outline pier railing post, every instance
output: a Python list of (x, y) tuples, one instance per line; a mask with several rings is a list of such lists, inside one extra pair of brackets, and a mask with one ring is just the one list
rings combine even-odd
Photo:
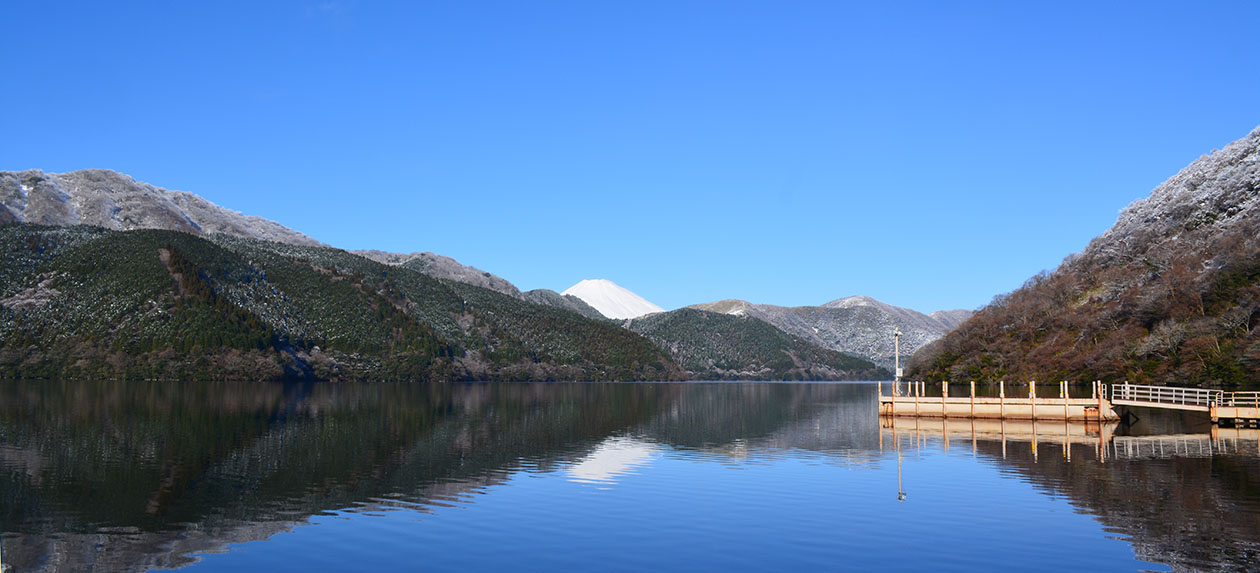
[(1104, 419), (1104, 415), (1103, 406), (1105, 399), (1104, 395), (1105, 393), (1102, 382), (1100, 380), (1095, 382), (1096, 386), (1096, 393), (1098, 405), (1098, 419), (1100, 426)]
[[(974, 380), (970, 382), (970, 416), (973, 420), (975, 417), (975, 382)], [(974, 421), (973, 423), (973, 435), (974, 433)]]
[[(1035, 381), (1029, 381), (1029, 397), (1031, 418), (1035, 423), (1036, 417), (1036, 394)], [(1035, 439), (1034, 441), (1034, 453), (1035, 451)]]
[(1004, 380), (999, 382), (999, 403), (1000, 407), (999, 414), (999, 418), (1005, 420), (1005, 405), (1004, 401), (1005, 397), (1004, 386)]
[(1064, 410), (1065, 421), (1070, 419), (1069, 402), (1069, 394), (1068, 383), (1065, 379), (1061, 384)]
[(919, 382), (914, 382), (914, 391), (912, 392), (914, 400), (914, 414), (917, 419), (919, 412), (919, 404), (918, 406), (920, 392), (919, 391)]

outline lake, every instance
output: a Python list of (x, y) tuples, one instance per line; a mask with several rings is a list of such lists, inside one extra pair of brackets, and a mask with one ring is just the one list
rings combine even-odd
[(879, 420), (873, 383), (665, 383), (435, 384), (63, 382), (0, 382), (0, 543), (5, 571), (132, 571), (182, 567), (197, 571), (278, 570), (945, 570), (1253, 570), (1260, 561), (1260, 447), (1256, 430), (1213, 429), (1203, 415), (1144, 412), (1134, 426)]

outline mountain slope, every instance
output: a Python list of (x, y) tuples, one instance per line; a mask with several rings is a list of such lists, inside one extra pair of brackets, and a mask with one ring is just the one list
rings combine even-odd
[(429, 252), (402, 254), (392, 253), (375, 250), (360, 250), (353, 253), (381, 263), (400, 266), (416, 270), (437, 278), (452, 280), (490, 289), (511, 296), (520, 298), (522, 293), (517, 287), (507, 280), (472, 266), (464, 265), (452, 258)]
[(576, 297), (584, 301), (608, 318), (619, 319), (634, 318), (653, 313), (664, 312), (664, 309), (644, 299), (638, 295), (606, 279), (590, 279), (583, 280), (564, 291), (562, 295)]
[[(32, 170), (17, 172), (0, 172), (0, 223), (19, 222), (64, 226), (86, 224), (113, 230), (162, 229), (198, 234), (217, 233), (304, 246), (325, 246), (321, 242), (273, 221), (255, 216), (246, 216), (214, 204), (192, 193), (168, 190), (135, 180), (129, 176), (109, 170), (90, 169), (58, 174)], [(521, 292), (505, 279), (473, 267), (463, 265), (451, 258), (427, 252), (403, 255), (371, 250), (355, 253), (383, 263), (408, 266), (435, 277), (459, 281), (519, 297)]]
[[(223, 233), (258, 239), (301, 245), (319, 246), (323, 244), (308, 236), (261, 217), (247, 216), (218, 206), (192, 193), (162, 189), (110, 170), (91, 169), (58, 174), (32, 170), (17, 172), (0, 172), (0, 209), (13, 221), (62, 226), (84, 224), (119, 230), (147, 228), (181, 231), (194, 234)], [(0, 223), (7, 216), (0, 212)]]
[(742, 300), (728, 300), (696, 305), (692, 308), (728, 314), (754, 317), (819, 346), (863, 357), (883, 366), (891, 366), (894, 361), (894, 342), (892, 333), (895, 328), (902, 331), (901, 347), (903, 358), (952, 329), (951, 323), (960, 317), (970, 315), (970, 310), (938, 311), (946, 320), (887, 304), (869, 297), (849, 297), (829, 302), (821, 306), (785, 307), (750, 303)]
[(453, 379), (673, 379), (683, 375), (671, 359), (649, 341), (605, 320), (591, 320), (573, 312), (533, 304), (479, 287), (434, 278), (415, 270), (384, 265), (337, 249), (284, 244), (224, 235), (198, 236), (166, 230), (112, 231), (95, 227), (49, 227), (25, 224), (0, 225), (0, 377), (200, 378)]
[(1032, 277), (1019, 289), (996, 299), (955, 331), (915, 354), (910, 375), (935, 379), (1074, 379), (1230, 386), (1260, 383), (1260, 199), (1260, 131), (1259, 127), (1243, 138), (1194, 162), (1155, 189), (1149, 197), (1127, 206), (1113, 227), (1092, 241), (1082, 253), (1068, 257), (1057, 270)]
[(888, 378), (890, 373), (868, 361), (817, 346), (782, 331), (759, 319), (705, 311), (691, 307), (626, 321), (626, 327), (647, 337), (664, 349), (695, 379), (825, 380), (880, 379)]
[(540, 304), (571, 311), (591, 319), (608, 320), (604, 315), (581, 299), (572, 295), (563, 295), (549, 289), (537, 289), (521, 293), (520, 298), (525, 301)]

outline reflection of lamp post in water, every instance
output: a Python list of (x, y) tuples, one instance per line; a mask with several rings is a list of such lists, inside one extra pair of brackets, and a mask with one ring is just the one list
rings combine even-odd
[(898, 495), (897, 497), (898, 501), (906, 501), (907, 495), (902, 485), (902, 474), (901, 470), (902, 466), (902, 454), (898, 449)]
[(902, 483), (902, 467), (903, 455), (900, 448), (900, 442), (896, 432), (895, 419), (893, 421), (893, 438), (898, 459), (898, 501), (905, 501), (907, 496)]

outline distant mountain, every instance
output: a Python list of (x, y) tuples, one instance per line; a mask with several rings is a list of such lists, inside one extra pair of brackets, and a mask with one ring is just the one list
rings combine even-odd
[(606, 279), (590, 279), (583, 280), (566, 290), (561, 294), (576, 297), (584, 301), (608, 318), (619, 319), (634, 318), (653, 313), (664, 312), (664, 309), (644, 299), (638, 295)]
[(63, 226), (85, 224), (116, 230), (127, 230), (144, 228), (173, 230), (196, 234), (219, 233), (304, 246), (324, 246), (311, 237), (264, 218), (244, 215), (216, 205), (192, 193), (162, 189), (110, 170), (90, 169), (58, 174), (34, 170), (18, 172), (0, 172), (0, 223), (11, 221)]
[(975, 311), (963, 309), (956, 309), (952, 310), (944, 310), (931, 312), (928, 316), (935, 319), (949, 330), (955, 329), (971, 317)]
[(1122, 212), (1116, 224), (1078, 254), (1070, 256), (1052, 273), (1039, 273), (1014, 292), (999, 296), (956, 330), (915, 354), (910, 375), (934, 379), (1095, 380), (1233, 386), (1260, 384), (1260, 131), (1259, 127), (1245, 137), (1195, 161)]
[(607, 319), (607, 317), (578, 297), (568, 294), (563, 295), (548, 289), (540, 289), (524, 292), (506, 279), (474, 267), (462, 264), (452, 258), (428, 252), (404, 254), (393, 253), (376, 250), (360, 250), (352, 252), (381, 263), (412, 269), (438, 278), (456, 281), (496, 291), (521, 300), (571, 311), (590, 318)]
[(694, 379), (824, 380), (887, 379), (891, 373), (864, 359), (820, 347), (783, 331), (757, 318), (685, 308), (668, 312), (652, 314), (625, 321), (626, 328), (645, 336), (667, 351)]
[(892, 334), (894, 329), (902, 330), (901, 351), (904, 360), (920, 347), (941, 337), (970, 315), (972, 311), (962, 310), (941, 311), (928, 315), (912, 310), (887, 304), (869, 297), (855, 296), (835, 300), (819, 306), (786, 307), (752, 303), (740, 300), (727, 300), (696, 305), (692, 308), (727, 314), (758, 318), (786, 332), (822, 347), (863, 357), (887, 368), (894, 363), (894, 340)]
[(118, 231), (86, 226), (60, 227), (13, 223), (0, 226), (0, 378), (267, 379), (421, 380), (637, 380), (678, 379), (685, 375), (669, 356), (646, 339), (604, 319), (593, 320), (572, 312), (531, 303), (483, 288), (433, 277), (405, 266), (388, 266), (338, 249), (285, 244), (218, 234), (203, 237), (180, 232), (150, 229)]

